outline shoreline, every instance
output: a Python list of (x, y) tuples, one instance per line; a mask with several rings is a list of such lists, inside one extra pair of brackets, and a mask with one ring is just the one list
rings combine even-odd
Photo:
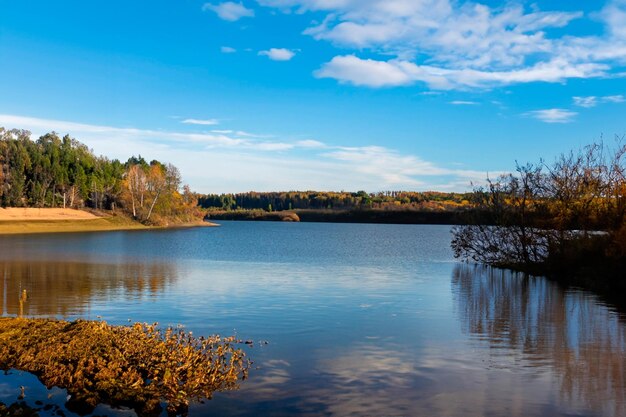
[(152, 226), (146, 225), (127, 217), (115, 214), (109, 214), (93, 213), (85, 210), (36, 208), (0, 208), (0, 236), (8, 235), (58, 233), (103, 232), (112, 231), (155, 230), (200, 227), (218, 227), (218, 224), (200, 220), (196, 222), (176, 223), (163, 226)]
[(243, 221), (284, 221), (310, 223), (322, 222), (327, 223), (350, 223), (373, 224), (403, 224), (460, 225), (467, 224), (467, 217), (471, 210), (465, 210), (432, 211), (426, 210), (399, 210), (365, 209), (341, 210), (326, 209), (322, 210), (312, 209), (300, 209), (288, 211), (279, 211), (269, 212), (259, 209), (252, 210), (234, 210), (230, 211), (220, 210), (208, 211), (206, 219), (218, 221), (222, 220)]

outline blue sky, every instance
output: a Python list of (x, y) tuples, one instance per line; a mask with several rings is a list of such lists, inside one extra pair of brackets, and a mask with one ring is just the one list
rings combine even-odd
[(0, 127), (29, 129), (36, 135), (52, 130), (78, 138), (100, 154), (124, 160), (133, 154), (176, 164), (191, 187), (201, 192), (226, 192), (284, 190), (468, 190), (473, 183), (512, 169), (515, 163), (548, 159), (602, 138), (609, 142), (626, 131), (626, 0), (588, 1), (546, 1), (360, 0), (126, 1), (0, 1)]

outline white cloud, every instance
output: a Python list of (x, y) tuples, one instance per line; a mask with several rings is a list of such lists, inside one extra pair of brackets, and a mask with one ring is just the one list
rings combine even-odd
[[(605, 6), (594, 15), (604, 26), (594, 35), (581, 36), (567, 29), (573, 20), (590, 18), (582, 12), (541, 11), (535, 6), (528, 8), (518, 2), (491, 7), (474, 1), (450, 0), (256, 0), (262, 5), (299, 13), (314, 12), (325, 16), (322, 22), (315, 22), (303, 32), (318, 40), (328, 41), (339, 47), (358, 50), (360, 55), (370, 52), (394, 57), (387, 60), (358, 57), (349, 53), (337, 56), (323, 65), (315, 74), (319, 77), (334, 78), (341, 82), (370, 87), (404, 86), (423, 81), (432, 89), (452, 89), (485, 88), (540, 81), (545, 82), (564, 82), (571, 78), (585, 78), (615, 76), (620, 66), (626, 64), (626, 0), (608, 0)], [(549, 30), (561, 27), (560, 34)]]
[(359, 86), (378, 87), (389, 87), (409, 85), (419, 82), (424, 83), (433, 89), (444, 90), (478, 88), (487, 88), (519, 83), (525, 83), (539, 81), (559, 82), (571, 78), (585, 78), (604, 75), (608, 67), (600, 64), (586, 64), (570, 65), (566, 62), (561, 61), (541, 62), (529, 67), (517, 70), (503, 71), (485, 71), (470, 69), (452, 69), (423, 65), (417, 65), (408, 61), (394, 59), (387, 61), (380, 61), (369, 59), (362, 59), (352, 55), (335, 57), (329, 62), (323, 65), (314, 75), (319, 78), (333, 78), (342, 83), (348, 83)]
[(548, 109), (532, 111), (525, 114), (531, 117), (535, 118), (546, 123), (568, 123), (573, 122), (574, 118), (579, 114), (575, 112), (564, 109), (555, 108), (551, 109)]
[(626, 39), (626, 0), (614, 0), (608, 2), (601, 12), (601, 17), (606, 23), (612, 37), (613, 39), (622, 40)]
[(209, 10), (215, 12), (221, 19), (229, 21), (236, 21), (244, 17), (254, 17), (254, 10), (246, 8), (243, 3), (227, 2), (217, 4), (205, 3), (202, 8), (203, 11)]
[(235, 53), (238, 51), (234, 48), (226, 46), (222, 46), (220, 49), (221, 52), (223, 53), (230, 54)]
[(413, 80), (402, 67), (393, 63), (379, 61), (368, 59), (364, 60), (352, 55), (348, 56), (336, 56), (329, 62), (325, 64), (317, 71), (313, 74), (318, 78), (332, 78), (337, 80), (342, 83), (348, 83), (359, 86), (380, 87), (400, 86), (411, 84)]
[(197, 119), (189, 118), (181, 121), (181, 123), (185, 124), (202, 125), (216, 125), (220, 122), (216, 119)]
[(295, 56), (295, 52), (288, 49), (282, 48), (272, 48), (268, 50), (259, 51), (258, 55), (262, 56), (266, 56), (270, 59), (276, 61), (289, 61)]
[(62, 134), (68, 133), (83, 142), (97, 153), (122, 160), (139, 153), (150, 159), (157, 159), (174, 164), (180, 168), (186, 181), (199, 192), (241, 192), (253, 189), (260, 191), (299, 189), (339, 190), (359, 190), (378, 191), (392, 189), (447, 189), (453, 191), (465, 191), (471, 188), (471, 183), (483, 183), (487, 173), (479, 171), (442, 167), (417, 156), (404, 154), (396, 150), (381, 146), (349, 147), (331, 145), (312, 139), (294, 141), (261, 139), (257, 136), (243, 137), (233, 130), (215, 130), (210, 133), (189, 133), (97, 125), (13, 115), (0, 114), (0, 127), (29, 129), (35, 137), (53, 130)]

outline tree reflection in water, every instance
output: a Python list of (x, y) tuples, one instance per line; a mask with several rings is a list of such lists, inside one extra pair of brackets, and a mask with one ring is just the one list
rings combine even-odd
[(457, 313), (460, 317), (464, 330), (483, 343), (489, 343), (495, 358), (504, 350), (524, 366), (535, 367), (547, 367), (553, 370), (559, 382), (563, 402), (582, 401), (592, 410), (602, 410), (604, 415), (626, 416), (626, 330), (622, 315), (602, 303), (594, 296), (579, 290), (564, 290), (556, 284), (543, 278), (529, 277), (522, 274), (488, 267), (460, 265), (454, 269), (452, 285), (456, 300)]
[[(105, 300), (114, 293), (119, 297), (134, 300), (146, 296), (155, 296), (177, 280), (177, 270), (172, 264), (162, 263), (135, 263), (101, 264), (94, 263), (41, 261), (0, 261), (0, 274), (1, 286), (0, 307), (3, 315), (52, 316), (84, 315), (94, 300)], [(21, 300), (26, 289), (26, 300)]]

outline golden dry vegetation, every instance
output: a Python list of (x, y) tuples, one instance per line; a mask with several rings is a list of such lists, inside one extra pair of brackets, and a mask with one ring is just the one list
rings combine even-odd
[(74, 209), (52, 208), (44, 208), (8, 207), (6, 208), (0, 208), (0, 221), (23, 221), (27, 220), (34, 221), (48, 221), (71, 220), (91, 220), (98, 219), (98, 216), (88, 211)]
[(100, 403), (130, 406), (141, 416), (158, 415), (161, 411), (161, 402), (166, 402), (168, 411), (174, 413), (185, 412), (190, 401), (210, 398), (215, 391), (236, 389), (240, 380), (246, 379), (249, 363), (241, 350), (235, 347), (234, 338), (208, 337), (196, 337), (180, 328), (160, 330), (156, 324), (150, 325), (137, 323), (131, 326), (113, 326), (101, 321), (89, 321), (79, 320), (72, 322), (47, 319), (0, 318), (0, 370), (17, 369), (33, 373), (48, 387), (56, 386), (67, 389), (74, 403), (88, 410)]
[(74, 232), (106, 231), (144, 229), (149, 229), (149, 227), (124, 216), (115, 216), (99, 217), (93, 216), (93, 218), (82, 219), (80, 218), (74, 218), (66, 220), (50, 219), (14, 218), (10, 220), (0, 220), (0, 234), (20, 234), (43, 233)]

